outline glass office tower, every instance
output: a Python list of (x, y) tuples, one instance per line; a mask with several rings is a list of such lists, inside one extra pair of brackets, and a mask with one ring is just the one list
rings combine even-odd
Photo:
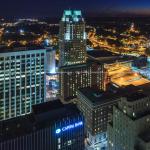
[(85, 22), (83, 17), (82, 16), (81, 11), (77, 10), (65, 10), (62, 18), (60, 22), (59, 40), (60, 50), (60, 66), (66, 66), (78, 64), (86, 63), (86, 39), (85, 26)]
[(45, 87), (46, 81), (45, 82), (46, 75), (45, 77), (46, 63), (46, 50), (39, 50), (35, 49), (37, 50), (1, 50), (0, 55), (0, 120), (4, 120), (22, 115), (26, 114), (31, 112), (32, 105), (33, 105), (44, 102), (45, 100), (45, 94), (46, 90)]
[(61, 19), (60, 24), (59, 43), (60, 57), (59, 62), (60, 62), (59, 66), (60, 92), (60, 98), (63, 103), (68, 103), (75, 98), (76, 98), (77, 94), (77, 90), (84, 87), (89, 87), (94, 86), (99, 88), (100, 89), (104, 89), (105, 83), (104, 78), (105, 80), (105, 73), (103, 64), (98, 63), (95, 61), (91, 60), (87, 60), (86, 45), (86, 44), (85, 21), (80, 10), (65, 10)]

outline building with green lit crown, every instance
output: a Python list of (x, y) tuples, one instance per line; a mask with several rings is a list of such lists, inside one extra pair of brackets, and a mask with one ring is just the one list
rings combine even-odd
[(59, 44), (60, 54), (59, 69), (60, 75), (59, 73), (60, 81), (60, 99), (64, 102), (69, 102), (77, 97), (77, 90), (81, 88), (94, 86), (100, 89), (105, 89), (105, 72), (103, 64), (101, 64), (97, 62), (92, 60), (92, 61), (87, 60), (86, 43), (85, 22), (80, 10), (65, 10), (63, 14), (63, 16), (60, 22)]
[(77, 10), (65, 10), (63, 14), (63, 16), (60, 22), (59, 40), (60, 58), (60, 66), (67, 66), (72, 65), (85, 63), (86, 61), (86, 39), (85, 26), (85, 22), (83, 17), (82, 16), (81, 11)]

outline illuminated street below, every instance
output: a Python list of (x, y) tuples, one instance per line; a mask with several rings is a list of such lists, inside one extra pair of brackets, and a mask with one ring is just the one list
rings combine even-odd
[(109, 76), (111, 77), (111, 82), (120, 87), (125, 86), (132, 85), (137, 86), (145, 84), (150, 83), (150, 81), (147, 79), (143, 77), (138, 73), (134, 72), (130, 67), (119, 64), (114, 64), (116, 65), (113, 65), (109, 68), (108, 69)]

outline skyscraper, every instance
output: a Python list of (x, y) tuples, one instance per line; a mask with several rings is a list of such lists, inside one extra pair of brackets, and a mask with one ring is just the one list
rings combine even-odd
[(0, 120), (4, 120), (30, 113), (32, 109), (32, 105), (38, 104), (44, 102), (46, 93), (46, 88), (45, 84), (46, 84), (45, 78), (46, 78), (45, 74), (46, 66), (46, 50), (43, 49), (27, 50), (20, 48), (16, 49), (6, 50), (1, 50), (0, 53)]
[(59, 74), (60, 80), (60, 99), (64, 102), (69, 102), (77, 96), (77, 90), (80, 88), (92, 86), (98, 87), (100, 89), (104, 89), (105, 87), (104, 83), (105, 77), (105, 73), (103, 64), (97, 63), (98, 62), (92, 60), (92, 61), (87, 60), (86, 45), (86, 44), (85, 22), (82, 16), (81, 11), (77, 10), (65, 10), (62, 18), (60, 22), (60, 44), (59, 42), (60, 48), (60, 76)]
[(86, 39), (85, 26), (85, 22), (83, 17), (82, 16), (81, 11), (77, 10), (65, 10), (62, 18), (60, 22), (59, 42), (60, 54), (60, 66), (66, 66), (78, 64), (85, 63), (86, 61)]

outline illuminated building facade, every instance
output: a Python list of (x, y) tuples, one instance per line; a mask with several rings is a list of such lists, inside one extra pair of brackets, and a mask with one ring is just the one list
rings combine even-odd
[(59, 40), (60, 58), (60, 66), (67, 66), (72, 65), (85, 63), (86, 61), (86, 39), (85, 26), (85, 22), (83, 17), (82, 16), (81, 11), (77, 10), (65, 10), (62, 18), (60, 22)]
[(129, 95), (123, 96), (117, 106), (114, 106), (113, 110), (113, 114), (112, 121), (109, 123), (108, 128), (108, 150), (149, 150), (150, 148), (150, 114), (150, 96), (144, 93), (144, 91), (137, 91), (134, 93), (130, 91), (127, 91), (131, 93)]
[(95, 86), (99, 89), (105, 89), (105, 73), (103, 64), (99, 63), (97, 63), (94, 59), (93, 61), (87, 60), (86, 45), (85, 23), (85, 22), (82, 16), (81, 11), (73, 10), (65, 10), (62, 18), (60, 22), (60, 41), (59, 46), (60, 44), (60, 69), (59, 67), (60, 76), (59, 74), (60, 80), (60, 99), (64, 102), (69, 102), (74, 99), (77, 95), (77, 91), (79, 88)]
[(60, 70), (60, 97), (63, 102), (69, 102), (73, 99), (76, 98), (77, 94), (77, 90), (84, 87), (91, 87), (93, 86), (98, 88), (99, 89), (103, 89), (103, 91), (106, 87), (105, 86), (105, 72), (104, 67), (103, 65), (96, 62), (88, 62), (85, 64), (68, 66), (66, 67), (61, 67)]
[(77, 105), (79, 109), (83, 114), (85, 119), (86, 131), (88, 143), (92, 146), (96, 146), (96, 143), (100, 143), (102, 141), (106, 141), (106, 145), (107, 143), (107, 123), (110, 122), (111, 118), (111, 115), (113, 111), (113, 105), (116, 105), (117, 103), (120, 99), (117, 95), (112, 92), (99, 90), (95, 88), (85, 87), (87, 88), (82, 88), (78, 90), (77, 95)]
[(23, 50), (19, 48), (15, 50), (1, 50), (0, 55), (0, 120), (4, 120), (12, 118), (30, 113), (32, 110), (32, 105), (33, 105), (45, 102), (46, 88), (46, 78), (45, 74), (46, 66), (46, 50), (42, 49), (28, 50)]
[(46, 56), (47, 54), (47, 74), (55, 74), (56, 72), (56, 65), (55, 54), (56, 54), (55, 50), (51, 47), (47, 48), (46, 47), (47, 52)]
[(67, 105), (64, 105), (58, 100), (54, 101), (53, 101), (41, 104), (38, 105), (33, 107), (33, 112), (30, 114), (12, 119), (6, 120), (2, 122), (0, 122), (0, 124), (2, 135), (0, 138), (0, 149), (3, 150), (78, 150), (84, 150), (84, 120), (82, 115), (79, 111), (76, 106), (71, 104)]

